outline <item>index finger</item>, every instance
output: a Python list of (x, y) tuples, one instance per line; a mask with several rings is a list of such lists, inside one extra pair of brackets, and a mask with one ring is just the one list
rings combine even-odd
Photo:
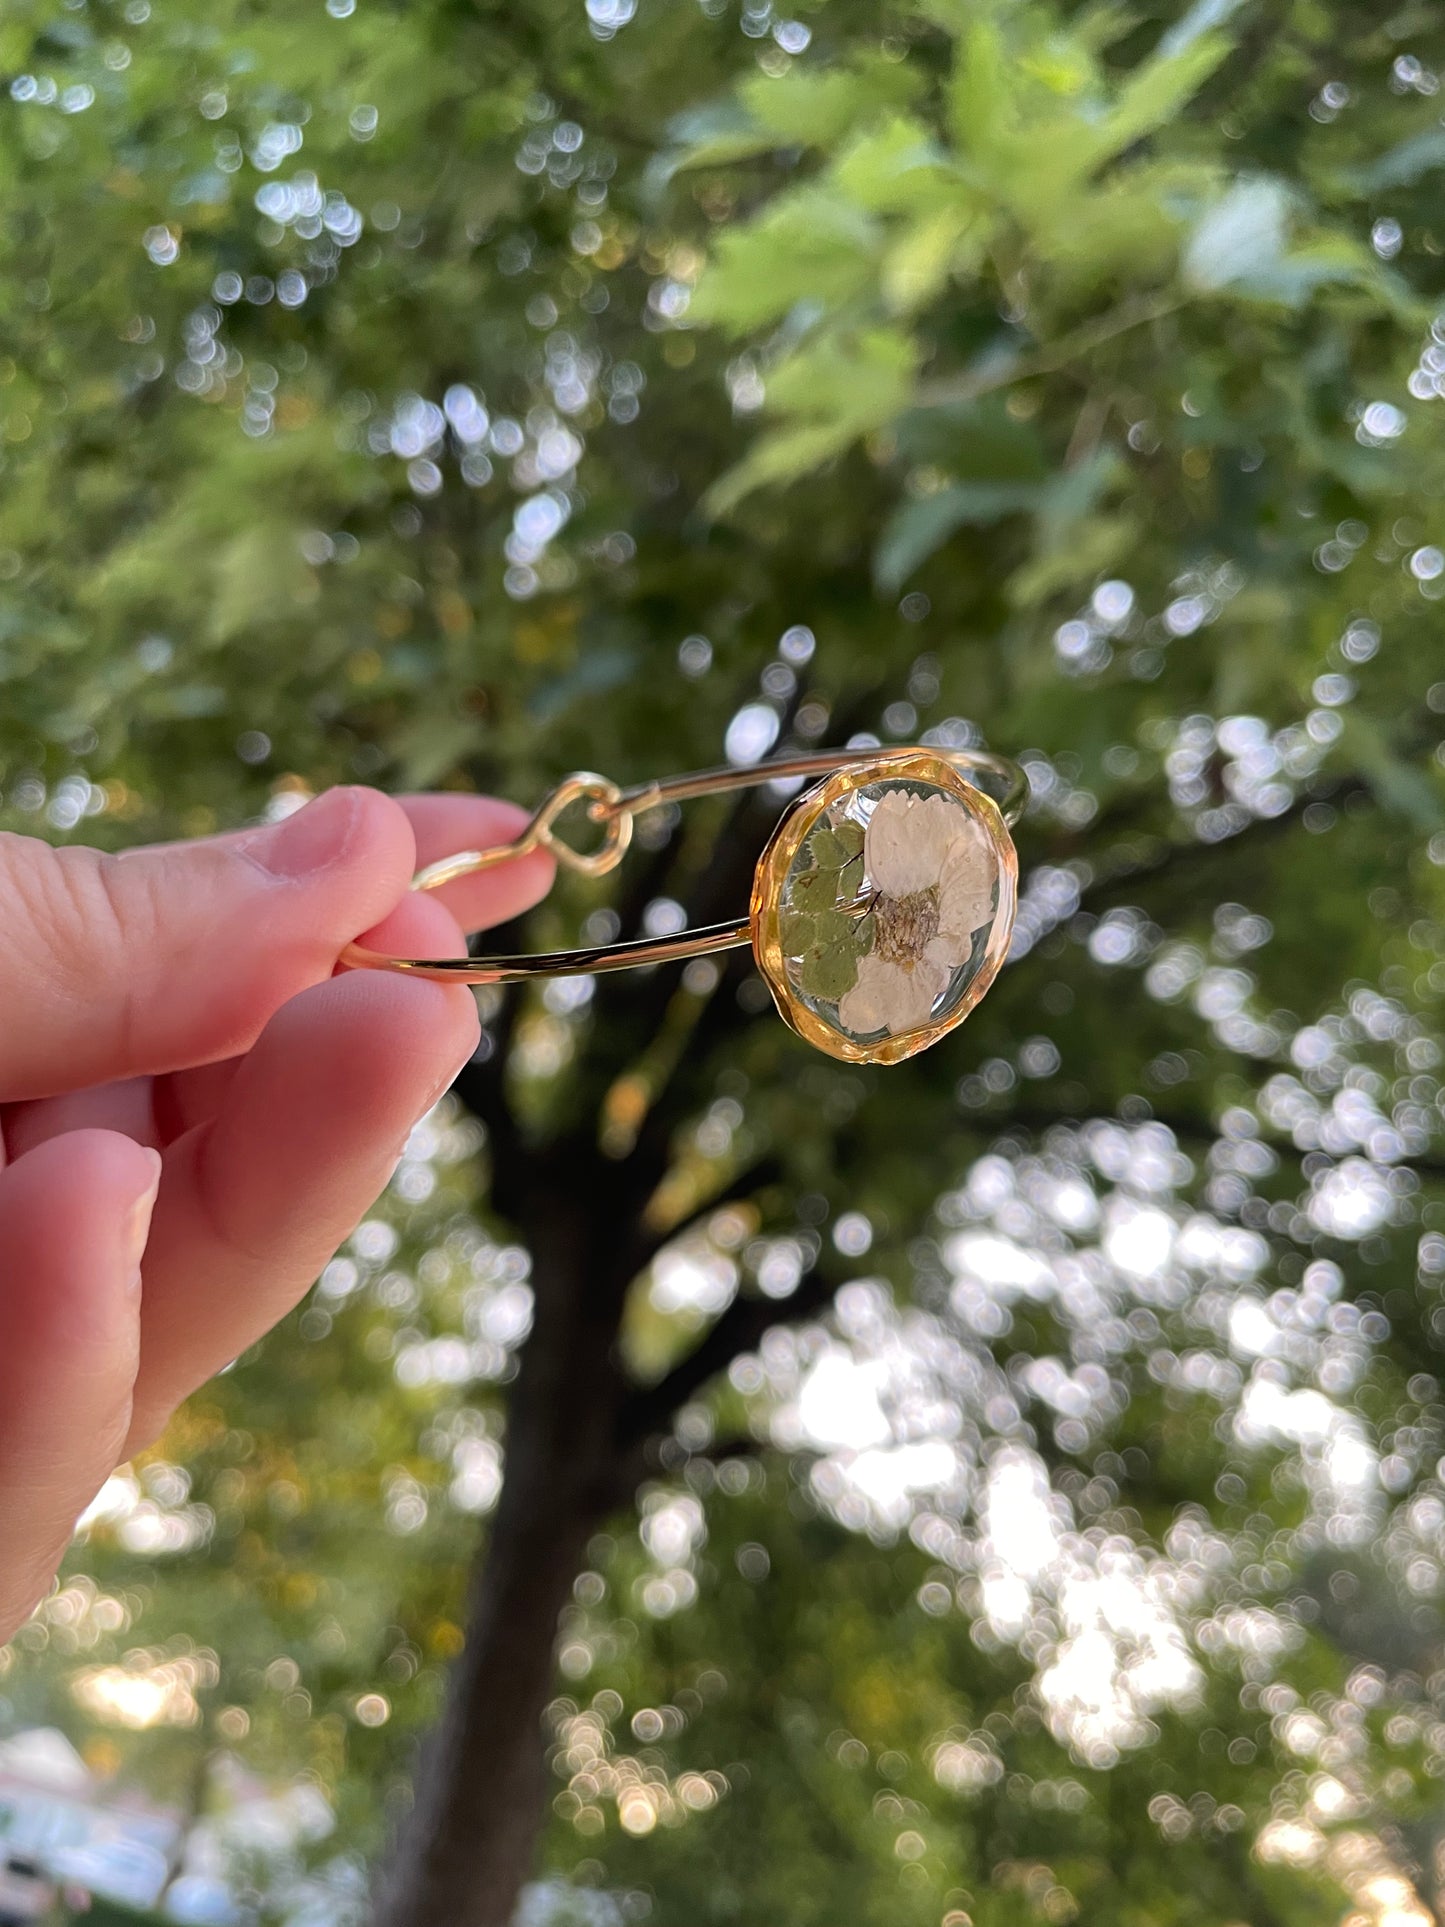
[[(403, 794), (397, 799), (411, 823), (416, 843), (418, 869), (452, 854), (510, 843), (522, 834), (531, 819), (531, 813), (515, 804), (495, 798), (452, 793)], [(431, 893), (453, 913), (464, 930), (475, 931), (505, 923), (537, 903), (550, 890), (555, 874), (555, 861), (542, 849), (446, 885)]]

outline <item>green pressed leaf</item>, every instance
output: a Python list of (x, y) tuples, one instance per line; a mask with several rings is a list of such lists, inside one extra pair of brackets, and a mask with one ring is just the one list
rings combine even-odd
[(822, 909), (831, 908), (837, 899), (837, 872), (824, 872), (816, 868), (793, 876), (789, 885), (789, 892), (797, 909), (810, 916)]
[(834, 826), (833, 834), (850, 858), (860, 855), (863, 851), (865, 840), (865, 832), (863, 826), (850, 819), (846, 818)]
[(784, 953), (790, 956), (797, 956), (811, 948), (817, 940), (814, 916), (799, 910), (789, 910), (782, 913), (779, 925), (779, 936)]
[(820, 912), (814, 920), (814, 943), (816, 947), (826, 949), (840, 946), (851, 947), (856, 922), (840, 911), (832, 910)]
[(819, 951), (809, 952), (802, 961), (798, 982), (806, 994), (825, 1001), (835, 1001), (845, 995), (857, 981), (857, 955), (850, 948), (840, 946)]
[(823, 827), (813, 832), (807, 843), (818, 870), (838, 872), (848, 860), (850, 853), (838, 834), (829, 828)]

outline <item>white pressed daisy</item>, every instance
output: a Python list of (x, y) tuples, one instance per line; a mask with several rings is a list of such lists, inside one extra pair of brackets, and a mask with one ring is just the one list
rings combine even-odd
[(963, 805), (938, 792), (924, 797), (901, 790), (889, 790), (879, 801), (867, 825), (863, 854), (866, 883), (878, 894), (871, 913), (875, 931), (872, 949), (860, 960), (857, 981), (838, 1003), (839, 1021), (847, 1029), (860, 1037), (883, 1029), (895, 1035), (919, 1029), (930, 1021), (935, 1004), (955, 970), (971, 955), (973, 933), (992, 919), (996, 862), (985, 834)]

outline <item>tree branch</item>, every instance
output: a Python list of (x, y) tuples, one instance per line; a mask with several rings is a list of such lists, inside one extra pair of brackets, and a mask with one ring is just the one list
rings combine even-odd
[(641, 1273), (665, 1247), (681, 1238), (703, 1221), (728, 1204), (741, 1201), (767, 1186), (781, 1181), (785, 1174), (781, 1159), (768, 1152), (719, 1186), (680, 1219), (664, 1228), (652, 1230), (639, 1220), (628, 1254), (628, 1263), (634, 1275)]
[(618, 1446), (622, 1453), (632, 1452), (669, 1424), (674, 1413), (741, 1354), (755, 1350), (768, 1330), (781, 1323), (792, 1323), (825, 1311), (838, 1286), (815, 1269), (806, 1274), (788, 1299), (737, 1298), (710, 1327), (697, 1346), (652, 1386), (637, 1388), (624, 1403), (618, 1418)]
[(1130, 298), (1109, 312), (1089, 319), (1055, 341), (1015, 360), (997, 363), (971, 374), (965, 373), (922, 384), (915, 397), (916, 406), (933, 407), (963, 404), (1018, 381), (1053, 373), (1122, 333), (1163, 318), (1184, 305), (1178, 294), (1158, 292)]
[(1256, 817), (1231, 836), (1218, 841), (1151, 839), (1146, 854), (1133, 856), (1113, 853), (1114, 862), (1097, 873), (1081, 891), (1081, 903), (1106, 901), (1143, 883), (1221, 854), (1273, 840), (1295, 826), (1312, 804), (1325, 802), (1339, 804), (1352, 796), (1371, 794), (1368, 785), (1356, 776), (1338, 776), (1319, 780), (1300, 789), (1290, 806), (1275, 817)]

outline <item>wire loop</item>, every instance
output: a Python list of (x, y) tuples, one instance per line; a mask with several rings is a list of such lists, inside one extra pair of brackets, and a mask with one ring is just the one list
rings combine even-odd
[[(561, 866), (588, 877), (606, 875), (621, 861), (632, 841), (635, 810), (623, 805), (624, 793), (616, 783), (593, 772), (579, 771), (568, 776), (545, 798), (523, 832), (512, 842), (454, 854), (423, 868), (413, 879), (413, 889), (428, 891), (545, 848)], [(564, 811), (585, 800), (591, 820), (603, 823), (603, 840), (594, 851), (577, 850), (556, 833), (553, 826)]]

